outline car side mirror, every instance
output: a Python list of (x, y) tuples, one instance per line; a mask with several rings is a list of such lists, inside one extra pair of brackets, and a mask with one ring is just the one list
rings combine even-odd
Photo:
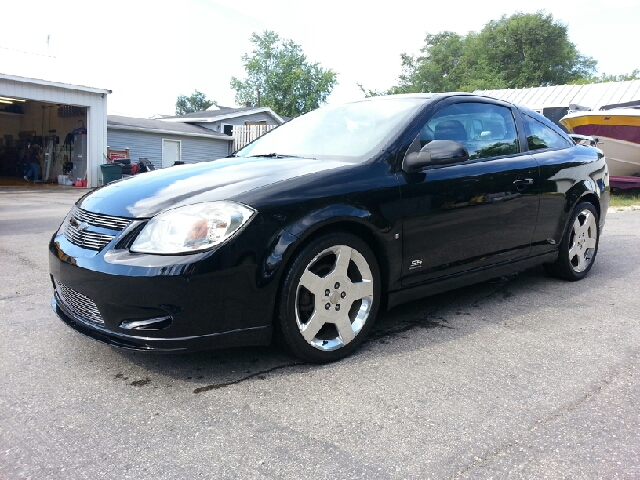
[(428, 165), (440, 165), (465, 161), (469, 159), (469, 155), (467, 149), (461, 144), (457, 142), (449, 140), (433, 140), (422, 148), (419, 152), (412, 152), (407, 154), (404, 159), (402, 165), (402, 169), (407, 173), (413, 173), (418, 172)]

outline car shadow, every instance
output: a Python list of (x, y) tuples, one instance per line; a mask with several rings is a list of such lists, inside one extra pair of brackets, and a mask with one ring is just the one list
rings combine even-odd
[[(334, 364), (318, 365), (305, 363), (287, 353), (279, 346), (233, 348), (202, 352), (168, 355), (151, 354), (108, 348), (121, 360), (116, 363), (124, 366), (114, 375), (135, 387), (149, 385), (186, 388), (197, 394), (229, 387), (244, 382), (266, 380), (329, 368), (336, 368), (378, 361), (381, 356), (404, 355), (415, 349), (425, 349), (473, 332), (504, 320), (505, 316), (524, 313), (525, 305), (520, 313), (518, 296), (520, 292), (553, 288), (554, 280), (547, 277), (540, 266), (526, 271), (469, 286), (402, 305), (387, 312), (380, 313), (373, 329), (365, 343), (353, 355)], [(504, 315), (488, 316), (482, 314), (488, 307), (492, 310), (505, 311)], [(410, 341), (417, 335), (421, 335), (420, 342)]]
[(186, 388), (196, 394), (222, 389), (244, 382), (269, 380), (286, 376), (303, 374), (324, 369), (341, 368), (374, 362), (393, 355), (405, 355), (413, 350), (429, 348), (456, 338), (472, 334), (478, 330), (500, 323), (514, 322), (531, 311), (532, 302), (554, 302), (553, 292), (562, 289), (562, 304), (572, 304), (571, 296), (593, 289), (595, 295), (600, 283), (598, 277), (612, 273), (596, 265), (588, 277), (579, 283), (580, 288), (561, 288), (578, 284), (550, 278), (545, 273), (542, 266), (414, 301), (379, 314), (372, 332), (362, 346), (351, 356), (333, 364), (317, 365), (304, 363), (277, 346), (259, 347), (242, 347), (192, 353), (165, 355), (151, 354), (107, 348), (122, 361), (116, 363), (124, 366), (114, 376), (135, 387), (141, 387), (152, 384), (156, 387), (175, 387)]

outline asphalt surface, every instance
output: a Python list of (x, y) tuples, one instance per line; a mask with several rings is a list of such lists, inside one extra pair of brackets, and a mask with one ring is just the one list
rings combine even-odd
[(577, 284), (550, 279), (538, 268), (401, 306), (380, 317), (372, 337), (353, 357), (325, 366), (306, 365), (273, 348), (246, 348), (176, 356), (157, 356), (119, 351), (79, 335), (58, 320), (50, 309), (51, 287), (48, 275), (47, 242), (81, 192), (73, 189), (35, 190), (2, 188), (0, 200), (0, 478), (68, 479), (125, 478), (230, 478), (253, 479), (311, 478), (422, 479), (512, 478), (640, 479), (640, 211), (610, 212), (595, 265), (588, 277)]

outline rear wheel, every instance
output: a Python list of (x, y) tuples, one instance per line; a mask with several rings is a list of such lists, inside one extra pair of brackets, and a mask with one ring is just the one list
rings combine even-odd
[(547, 272), (557, 277), (572, 281), (580, 280), (586, 276), (594, 263), (598, 248), (599, 236), (598, 215), (594, 206), (590, 203), (585, 202), (580, 204), (575, 208), (560, 246), (557, 260), (552, 264), (544, 265)]
[(335, 361), (349, 355), (361, 344), (371, 327), (378, 310), (380, 291), (379, 271), (375, 257), (367, 245), (357, 237), (349, 234), (334, 234), (325, 235), (313, 241), (298, 254), (286, 275), (281, 294), (279, 309), (279, 326), (285, 345), (297, 356), (306, 361), (320, 363)]

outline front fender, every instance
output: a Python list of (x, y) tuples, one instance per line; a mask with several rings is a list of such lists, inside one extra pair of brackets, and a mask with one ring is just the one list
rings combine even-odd
[(329, 231), (344, 231), (358, 235), (369, 245), (377, 259), (383, 278), (388, 280), (385, 284), (386, 290), (392, 287), (391, 283), (399, 283), (401, 259), (401, 242), (395, 237), (401, 233), (401, 221), (392, 223), (366, 209), (350, 205), (341, 204), (325, 206), (310, 212), (306, 215), (284, 226), (280, 232), (269, 242), (268, 253), (260, 270), (261, 282), (282, 281), (282, 277), (286, 271), (286, 267), (305, 244), (316, 236)]
[(306, 238), (315, 231), (329, 224), (343, 222), (354, 222), (366, 226), (374, 231), (378, 230), (383, 232), (391, 228), (388, 221), (373, 214), (365, 208), (342, 204), (330, 205), (313, 211), (308, 214), (285, 226), (284, 229), (293, 235), (302, 240)]

